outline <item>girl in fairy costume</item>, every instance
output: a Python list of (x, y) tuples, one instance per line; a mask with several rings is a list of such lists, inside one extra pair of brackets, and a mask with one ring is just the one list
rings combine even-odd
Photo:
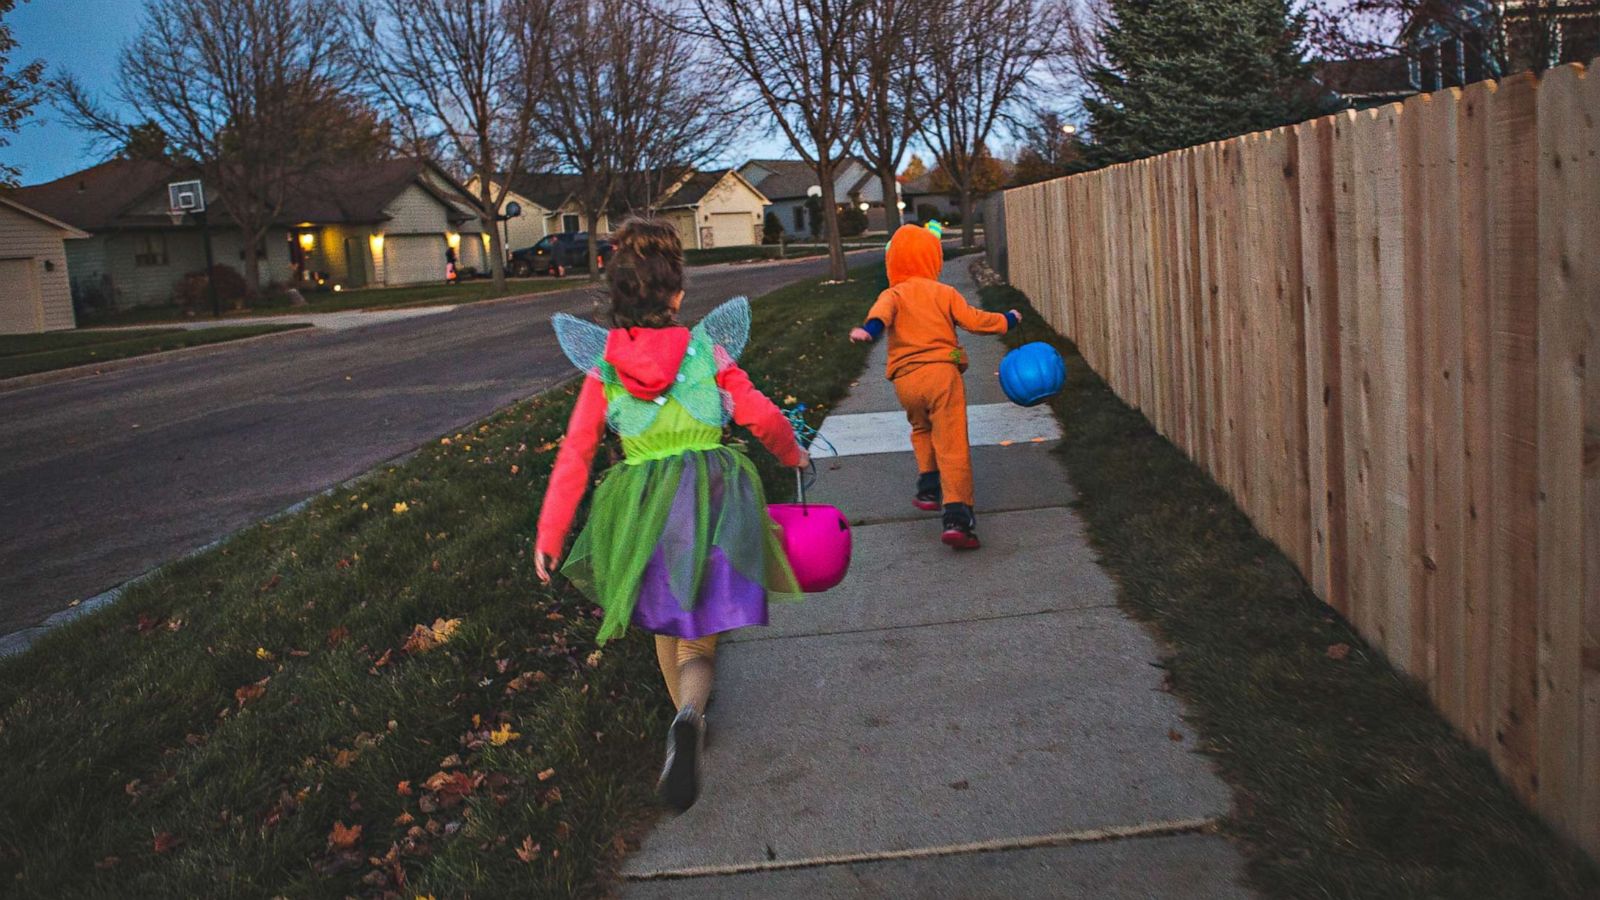
[(562, 551), (574, 513), (586, 490), (595, 451), (607, 427), (619, 434), (626, 461), (608, 471), (596, 490), (589, 518), (561, 571), (603, 609), (600, 643), (623, 633), (630, 622), (654, 634), (658, 660), (677, 713), (669, 729), (666, 756), (658, 788), (665, 802), (684, 810), (698, 797), (698, 758), (703, 732), (703, 712), (713, 684), (715, 643), (722, 632), (767, 623), (768, 594), (798, 595), (800, 591), (769, 516), (757, 471), (744, 453), (721, 442), (729, 421), (748, 428), (785, 466), (802, 467), (810, 462), (783, 413), (754, 387), (737, 362), (748, 338), (749, 306), (742, 297), (722, 305), (691, 330), (675, 323), (683, 297), (683, 254), (676, 228), (661, 220), (632, 218), (613, 235), (614, 254), (607, 266), (612, 330), (562, 314), (552, 320), (565, 353), (586, 376), (551, 476), (538, 526), (535, 557), (537, 576), (547, 584)]

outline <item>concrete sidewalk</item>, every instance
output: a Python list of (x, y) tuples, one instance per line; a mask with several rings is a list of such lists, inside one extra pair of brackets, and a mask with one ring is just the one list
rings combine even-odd
[[(732, 635), (720, 656), (703, 795), (690, 812), (663, 821), (624, 866), (624, 897), (722, 897), (1243, 897), (1240, 855), (1212, 826), (1229, 806), (1229, 792), (1195, 752), (1176, 699), (1162, 691), (1156, 643), (1115, 607), (1115, 587), (1096, 562), (1078, 518), (1068, 507), (1073, 493), (1034, 416), (1004, 403), (993, 376), (1003, 351), (998, 339), (970, 338), (969, 405), (990, 408), (983, 441), (974, 451), (982, 550), (958, 555), (940, 544), (938, 515), (919, 513), (909, 503), (917, 468), (909, 452), (876, 452), (863, 422), (889, 429), (898, 406), (882, 375), (882, 346), (858, 388), (825, 427), (849, 454), (822, 466), (814, 499), (841, 506), (854, 522), (855, 555), (850, 576), (840, 588), (799, 605), (774, 607), (772, 627)], [(977, 297), (963, 265), (951, 264), (945, 277), (970, 297)], [(903, 417), (889, 436), (905, 442)]]

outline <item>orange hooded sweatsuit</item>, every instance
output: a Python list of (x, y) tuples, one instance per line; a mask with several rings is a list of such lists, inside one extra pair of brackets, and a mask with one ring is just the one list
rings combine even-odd
[(885, 257), (890, 288), (879, 295), (863, 327), (875, 338), (888, 331), (888, 358), (886, 371), (911, 426), (911, 439), (921, 473), (939, 472), (944, 504), (960, 503), (972, 506), (974, 500), (963, 374), (967, 367), (967, 355), (957, 339), (956, 327), (978, 334), (1002, 334), (1015, 324), (1008, 315), (974, 309), (956, 289), (937, 281), (942, 269), (942, 245), (939, 237), (925, 226), (902, 225), (892, 237)]

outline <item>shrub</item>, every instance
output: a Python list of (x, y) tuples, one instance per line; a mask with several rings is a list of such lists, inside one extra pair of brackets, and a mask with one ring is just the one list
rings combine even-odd
[(781, 223), (776, 213), (767, 211), (763, 221), (762, 238), (762, 244), (776, 244), (780, 242), (783, 231)]
[(808, 197), (805, 202), (810, 233), (813, 239), (819, 238), (823, 232), (822, 207), (820, 198), (814, 197)]
[(868, 228), (868, 216), (865, 212), (854, 206), (848, 206), (840, 211), (838, 219), (841, 237), (851, 237), (858, 236)]
[[(218, 301), (223, 304), (231, 304), (248, 295), (247, 285), (243, 277), (232, 267), (217, 263), (210, 268), (211, 279), (215, 284)], [(203, 270), (186, 274), (178, 284), (175, 294), (180, 305), (190, 308), (209, 304), (210, 300), (207, 285), (207, 273)]]

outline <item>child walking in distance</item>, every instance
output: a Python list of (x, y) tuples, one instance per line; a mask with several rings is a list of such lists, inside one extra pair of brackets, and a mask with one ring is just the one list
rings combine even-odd
[(667, 804), (686, 810), (698, 797), (704, 710), (713, 685), (715, 644), (721, 632), (768, 623), (768, 595), (800, 593), (767, 508), (755, 466), (741, 451), (722, 445), (724, 427), (730, 420), (749, 429), (785, 466), (802, 467), (810, 462), (783, 413), (754, 387), (737, 362), (749, 336), (749, 304), (741, 297), (720, 306), (691, 331), (675, 322), (683, 297), (683, 252), (676, 228), (663, 220), (632, 218), (619, 227), (607, 270), (613, 328), (609, 329), (558, 314), (553, 323), (567, 356), (586, 374), (544, 499), (535, 546), (536, 575), (549, 584), (576, 510), (588, 487), (593, 457), (607, 427), (619, 434), (626, 461), (608, 471), (594, 493), (590, 516), (560, 571), (603, 609), (600, 643), (623, 633), (630, 622), (654, 634), (658, 661), (677, 714), (670, 726), (658, 790)]
[(963, 373), (968, 365), (966, 354), (958, 340), (955, 327), (977, 334), (1002, 334), (1021, 321), (1016, 309), (1003, 314), (974, 309), (957, 290), (938, 281), (942, 266), (942, 245), (938, 222), (927, 226), (903, 225), (894, 234), (887, 248), (886, 263), (890, 288), (879, 295), (864, 324), (850, 332), (853, 341), (875, 341), (887, 332), (889, 341), (886, 373), (908, 418), (919, 474), (913, 504), (928, 512), (943, 508), (943, 542), (955, 549), (978, 549)]

